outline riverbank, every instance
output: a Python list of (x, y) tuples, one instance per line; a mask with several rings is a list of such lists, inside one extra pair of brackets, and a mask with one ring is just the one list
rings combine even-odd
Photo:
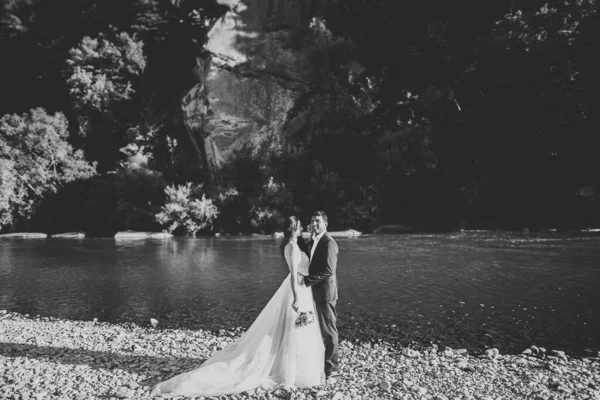
[[(0, 310), (0, 399), (96, 399), (119, 398), (146, 399), (151, 397), (149, 390), (155, 383), (199, 365), (214, 352), (238, 338), (245, 328), (234, 326), (216, 331), (197, 329), (160, 329), (160, 320), (155, 327), (130, 324), (112, 324), (93, 321), (71, 321), (48, 318), (35, 318)], [(392, 341), (388, 333), (377, 335), (377, 330), (388, 330), (396, 328), (387, 326), (375, 327), (365, 332), (359, 325), (345, 324), (341, 333), (340, 354), (341, 378), (322, 387), (291, 392), (255, 390), (237, 395), (217, 397), (223, 399), (311, 399), (317, 397), (324, 399), (363, 399), (371, 398), (394, 399), (600, 399), (600, 363), (598, 357), (572, 358), (562, 352), (535, 348), (526, 354), (498, 354), (491, 349), (474, 354), (462, 349), (444, 348), (438, 345), (403, 347), (408, 344)]]
[[(521, 229), (490, 229), (476, 230), (456, 229), (419, 230), (403, 225), (385, 225), (364, 233), (353, 229), (349, 229), (341, 231), (328, 231), (331, 236), (337, 238), (352, 238), (391, 235), (401, 235), (405, 234), (416, 235), (441, 235), (446, 234), (472, 236), (489, 236), (496, 237), (519, 236), (556, 236), (567, 235), (600, 236), (600, 228), (562, 229), (549, 229), (531, 230), (527, 228)], [(97, 238), (105, 239), (112, 238), (119, 241), (150, 239), (169, 239), (179, 237), (189, 238), (192, 236), (175, 236), (167, 232), (137, 231), (118, 231), (114, 235), (100, 236), (89, 236), (83, 232), (46, 233), (42, 232), (16, 232), (0, 234), (0, 239), (74, 239)], [(274, 238), (278, 239), (283, 237), (283, 232), (277, 231), (270, 234), (252, 232), (235, 234), (227, 233), (200, 234), (197, 238), (208, 238), (212, 237), (223, 238), (252, 238), (265, 239)], [(302, 233), (304, 238), (309, 238), (310, 234), (306, 231)]]

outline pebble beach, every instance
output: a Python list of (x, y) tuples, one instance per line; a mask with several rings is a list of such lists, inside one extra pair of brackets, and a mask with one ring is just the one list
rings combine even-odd
[[(391, 399), (476, 400), (529, 399), (600, 399), (600, 359), (598, 354), (585, 357), (573, 357), (559, 349), (549, 349), (533, 346), (515, 354), (503, 354), (496, 348), (479, 349), (451, 348), (442, 344), (407, 342), (401, 328), (371, 322), (366, 330), (362, 324), (345, 323), (340, 326), (340, 376), (319, 387), (309, 389), (265, 390), (261, 388), (229, 396), (197, 397), (192, 399)], [(247, 327), (241, 326), (219, 326), (214, 329), (162, 327), (160, 321), (150, 321), (146, 324), (73, 321), (25, 315), (0, 310), (0, 399), (150, 399), (150, 388), (158, 382), (198, 366), (212, 354), (238, 338)], [(394, 330), (399, 332), (395, 341)]]

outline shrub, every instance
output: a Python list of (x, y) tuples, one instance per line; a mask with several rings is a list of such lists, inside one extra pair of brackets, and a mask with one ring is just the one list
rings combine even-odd
[(165, 226), (170, 233), (178, 234), (183, 233), (194, 236), (196, 235), (198, 231), (213, 227), (213, 222), (219, 214), (218, 208), (214, 205), (212, 200), (208, 198), (203, 194), (201, 199), (193, 198), (192, 191), (192, 184), (188, 183), (183, 185), (165, 187), (165, 193), (167, 197), (166, 203), (158, 214), (156, 214), (156, 220), (160, 225)]

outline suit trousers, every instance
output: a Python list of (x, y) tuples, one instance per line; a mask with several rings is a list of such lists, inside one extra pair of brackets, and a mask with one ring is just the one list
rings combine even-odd
[(325, 373), (327, 376), (333, 372), (338, 372), (338, 332), (336, 324), (337, 319), (336, 306), (336, 301), (331, 301), (329, 302), (323, 302), (315, 303), (319, 321), (322, 336), (325, 348)]

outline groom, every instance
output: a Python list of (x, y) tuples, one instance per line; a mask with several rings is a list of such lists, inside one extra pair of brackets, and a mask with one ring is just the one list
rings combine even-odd
[(309, 276), (300, 275), (298, 280), (303, 280), (307, 287), (312, 287), (313, 294), (325, 348), (325, 370), (326, 378), (339, 375), (338, 366), (338, 333), (336, 325), (336, 303), (338, 299), (338, 288), (336, 275), (338, 252), (337, 242), (327, 233), (327, 216), (324, 211), (315, 211), (311, 217), (312, 239), (310, 250)]

